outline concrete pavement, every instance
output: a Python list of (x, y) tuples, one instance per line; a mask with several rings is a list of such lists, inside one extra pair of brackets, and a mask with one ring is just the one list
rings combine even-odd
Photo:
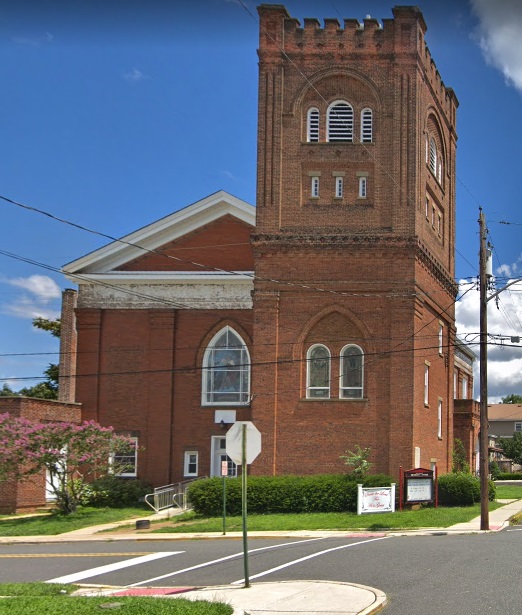
[[(290, 615), (294, 613), (305, 613), (309, 615), (368, 615), (382, 609), (387, 603), (386, 595), (380, 589), (349, 583), (314, 581), (294, 581), (271, 583), (251, 583), (249, 588), (235, 585), (200, 587), (150, 587), (130, 588), (98, 586), (82, 587), (76, 594), (115, 597), (133, 595), (215, 601), (227, 603), (233, 607), (235, 615)], [(81, 529), (56, 536), (0, 537), (0, 543), (41, 543), (48, 542), (138, 540), (142, 541), (159, 540), (175, 540), (208, 537), (223, 539), (241, 537), (241, 532), (219, 533), (190, 533), (186, 534), (150, 533), (139, 530), (123, 533), (114, 532), (98, 533), (103, 530), (118, 528), (120, 523)], [(348, 531), (249, 532), (249, 537), (319, 537), (342, 536), (347, 537), (485, 533), (480, 528), (480, 516), (468, 522), (455, 525), (448, 528), (421, 528), (417, 530), (372, 532)], [(522, 500), (506, 501), (505, 506), (489, 512), (490, 532), (498, 531), (509, 525), (510, 518), (522, 511)], [(149, 520), (169, 518), (169, 513), (161, 513), (145, 518)]]

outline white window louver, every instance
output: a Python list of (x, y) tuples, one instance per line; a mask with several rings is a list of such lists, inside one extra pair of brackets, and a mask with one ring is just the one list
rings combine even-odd
[(361, 142), (366, 143), (371, 143), (373, 140), (373, 114), (371, 109), (364, 109), (361, 113)]
[(328, 113), (328, 141), (333, 142), (343, 141), (346, 142), (353, 142), (353, 108), (347, 102), (338, 102), (331, 106)]
[(308, 142), (319, 142), (319, 112), (317, 108), (312, 108), (308, 111), (307, 134), (307, 138)]

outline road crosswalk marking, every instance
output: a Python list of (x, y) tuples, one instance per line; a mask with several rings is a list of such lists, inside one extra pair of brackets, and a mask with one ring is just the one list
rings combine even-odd
[(45, 581), (48, 583), (63, 583), (61, 584), (73, 583), (83, 579), (92, 577), (129, 567), (145, 563), (162, 558), (183, 553), (185, 551), (177, 551), (173, 552), (162, 552), (154, 553), (102, 566), (97, 567)]

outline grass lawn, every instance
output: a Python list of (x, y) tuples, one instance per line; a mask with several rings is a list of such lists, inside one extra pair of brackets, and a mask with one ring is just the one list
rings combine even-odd
[[(249, 514), (247, 523), (249, 531), (334, 530), (347, 530), (354, 529), (371, 530), (408, 529), (428, 527), (448, 527), (457, 523), (466, 522), (480, 515), (480, 502), (473, 506), (454, 508), (422, 508), (418, 510), (405, 510), (392, 513), (381, 513), (362, 515), (351, 513), (274, 514), (270, 515)], [(158, 533), (209, 532), (222, 532), (223, 524), (222, 517), (203, 518), (191, 512), (172, 518), (171, 524), (154, 529), (154, 522), (151, 523), (151, 532)], [(226, 520), (226, 531), (242, 531), (242, 518), (238, 516), (228, 516)], [(501, 505), (496, 502), (490, 502), (490, 511)]]
[(496, 499), (522, 499), (522, 484), (520, 485), (496, 485)]
[(123, 508), (119, 509), (97, 508), (80, 508), (76, 513), (69, 515), (63, 515), (52, 513), (30, 517), (26, 517), (13, 515), (0, 518), (0, 536), (19, 536), (56, 535), (90, 526), (121, 521), (143, 517), (153, 514), (153, 509), (148, 508)]
[(10, 615), (91, 615), (102, 612), (103, 609), (117, 610), (119, 615), (232, 615), (233, 608), (222, 603), (214, 603), (203, 601), (191, 601), (180, 598), (124, 597), (91, 597), (71, 596), (70, 592), (78, 588), (72, 585), (57, 585), (41, 583), (29, 583), (27, 584), (0, 584), (0, 596), (10, 596), (6, 598), (0, 598), (2, 607), (8, 609)]

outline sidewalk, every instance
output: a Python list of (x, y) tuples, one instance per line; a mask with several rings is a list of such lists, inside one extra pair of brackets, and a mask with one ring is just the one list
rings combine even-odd
[[(305, 613), (309, 615), (369, 615), (382, 609), (387, 603), (386, 595), (378, 589), (347, 582), (304, 581), (251, 583), (250, 587), (228, 585), (203, 587), (142, 587), (128, 588), (99, 586), (82, 587), (76, 594), (86, 596), (155, 596), (165, 598), (180, 598), (223, 602), (232, 606), (236, 615), (290, 615), (294, 613)], [(506, 505), (489, 512), (490, 531), (480, 530), (480, 517), (446, 528), (422, 528), (415, 530), (371, 532), (365, 531), (306, 531), (248, 532), (249, 537), (279, 537), (283, 538), (324, 537), (350, 537), (459, 534), (480, 533), (499, 531), (508, 525), (511, 517), (522, 511), (522, 500), (506, 500)], [(0, 543), (45, 543), (56, 542), (133, 540), (143, 541), (205, 538), (224, 539), (242, 537), (242, 532), (229, 532), (224, 536), (220, 533), (196, 533), (178, 534), (148, 533), (141, 530), (123, 533), (98, 533), (103, 530), (117, 528), (122, 522), (76, 530), (56, 536), (0, 537)], [(168, 519), (171, 513), (160, 513), (145, 518), (145, 520)]]

